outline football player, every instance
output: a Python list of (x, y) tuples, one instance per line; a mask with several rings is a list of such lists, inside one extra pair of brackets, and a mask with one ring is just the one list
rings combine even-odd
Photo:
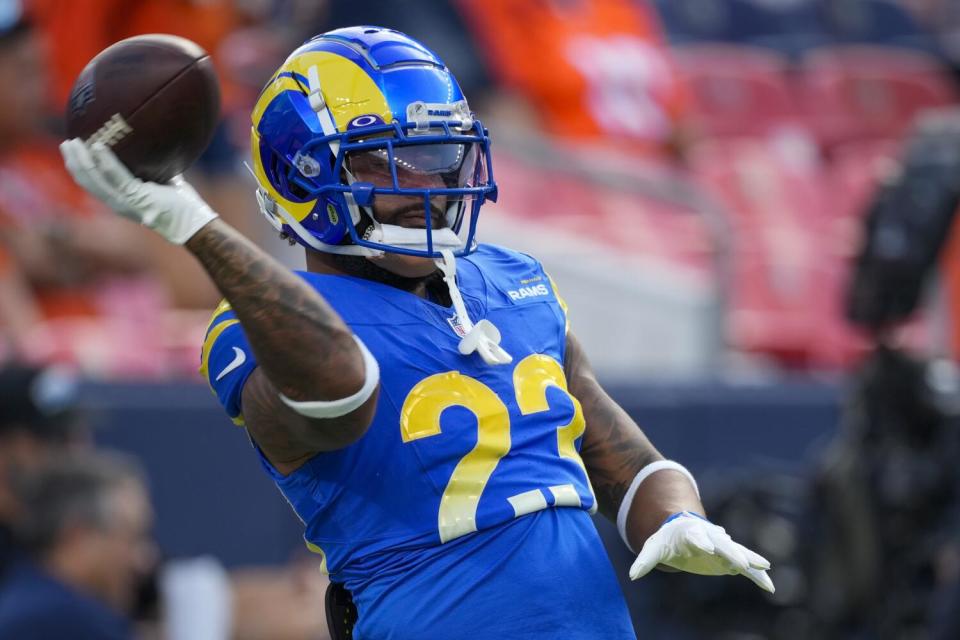
[(180, 177), (166, 185), (139, 182), (106, 147), (72, 139), (61, 146), (74, 179), (122, 215), (146, 225), (194, 254), (223, 294), (202, 344), (201, 370), (234, 423), (244, 426), (265, 469), (305, 524), (307, 546), (323, 556), (332, 581), (352, 592), (358, 614), (353, 634), (360, 638), (634, 638), (631, 619), (590, 514), (598, 509), (616, 523), (625, 543), (639, 554), (629, 573), (635, 580), (658, 566), (709, 575), (742, 574), (770, 592), (769, 563), (706, 519), (693, 477), (680, 463), (664, 460), (633, 421), (601, 388), (569, 326), (565, 304), (537, 259), (474, 239), (478, 215), (483, 202), (496, 200), (487, 131), (471, 112), (450, 70), (426, 47), (394, 30), (356, 26), (324, 33), (295, 50), (266, 85), (252, 113), (252, 166), (261, 211), (278, 231), (306, 247), (306, 271), (293, 274), (224, 223)]

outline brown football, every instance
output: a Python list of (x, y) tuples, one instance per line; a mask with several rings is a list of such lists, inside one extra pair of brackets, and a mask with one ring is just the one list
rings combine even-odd
[(100, 141), (110, 146), (124, 164), (139, 178), (156, 182), (166, 182), (189, 167), (205, 150), (214, 134), (219, 116), (220, 100), (219, 84), (210, 58), (202, 48), (189, 40), (172, 35), (153, 34), (133, 37), (113, 44), (91, 60), (78, 77), (71, 92), (66, 111), (66, 126), (68, 138), (79, 137), (89, 142)]

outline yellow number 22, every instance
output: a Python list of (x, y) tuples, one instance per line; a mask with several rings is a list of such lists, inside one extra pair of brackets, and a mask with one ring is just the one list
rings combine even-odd
[[(405, 400), (400, 413), (400, 424), (402, 439), (404, 443), (441, 434), (440, 417), (445, 410), (455, 406), (464, 407), (477, 417), (477, 445), (458, 461), (442, 495), (438, 516), (438, 526), (441, 543), (477, 530), (476, 514), (481, 495), (500, 460), (509, 452), (511, 445), (509, 410), (493, 390), (475, 379), (455, 371), (431, 375), (415, 385)], [(567, 393), (574, 405), (574, 416), (568, 424), (560, 426), (557, 431), (558, 455), (571, 460), (580, 466), (586, 479), (586, 470), (573, 442), (586, 430), (580, 403), (569, 394), (562, 367), (554, 358), (535, 353), (521, 361), (514, 370), (513, 378), (517, 404), (522, 414), (527, 415), (548, 410), (546, 395), (548, 387), (556, 387)], [(546, 500), (538, 488), (508, 498), (517, 516), (547, 507)], [(580, 506), (580, 499), (572, 483), (548, 487), (558, 506)]]

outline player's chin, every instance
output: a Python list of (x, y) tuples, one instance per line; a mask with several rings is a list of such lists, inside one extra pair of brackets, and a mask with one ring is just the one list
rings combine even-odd
[(433, 259), (429, 258), (390, 253), (385, 253), (384, 255), (372, 259), (378, 266), (395, 274), (407, 278), (420, 278), (428, 276), (434, 272), (437, 268)]

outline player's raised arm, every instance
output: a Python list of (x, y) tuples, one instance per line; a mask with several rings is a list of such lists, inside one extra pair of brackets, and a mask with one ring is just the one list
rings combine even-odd
[[(251, 412), (278, 415), (269, 425), (247, 424), (258, 443), (272, 460), (286, 462), (318, 451), (341, 447), (360, 437), (369, 425), (375, 406), (378, 374), (376, 362), (319, 293), (224, 222), (210, 208), (188, 184), (178, 177), (165, 186), (136, 179), (106, 146), (98, 143), (90, 147), (77, 138), (60, 145), (68, 169), (79, 184), (121, 215), (153, 229), (174, 244), (185, 245), (201, 263), (234, 311), (259, 365), (249, 379), (259, 390), (274, 394), (266, 407), (250, 407)], [(277, 433), (257, 433), (260, 427)]]
[(185, 244), (207, 271), (236, 314), (259, 364), (245, 383), (242, 394), (245, 423), (257, 443), (281, 472), (294, 469), (301, 460), (316, 452), (344, 447), (363, 435), (373, 417), (377, 398), (377, 362), (319, 293), (219, 218), (202, 228)]
[(586, 426), (580, 453), (597, 497), (599, 510), (609, 519), (617, 524), (621, 537), (631, 550), (641, 549), (630, 571), (632, 580), (641, 577), (658, 565), (705, 575), (743, 574), (764, 589), (772, 592), (774, 587), (766, 572), (770, 565), (765, 559), (732, 540), (723, 529), (707, 521), (693, 477), (682, 465), (664, 459), (626, 412), (610, 398), (599, 384), (577, 339), (569, 332), (565, 357), (565, 369), (570, 391), (581, 403)]

